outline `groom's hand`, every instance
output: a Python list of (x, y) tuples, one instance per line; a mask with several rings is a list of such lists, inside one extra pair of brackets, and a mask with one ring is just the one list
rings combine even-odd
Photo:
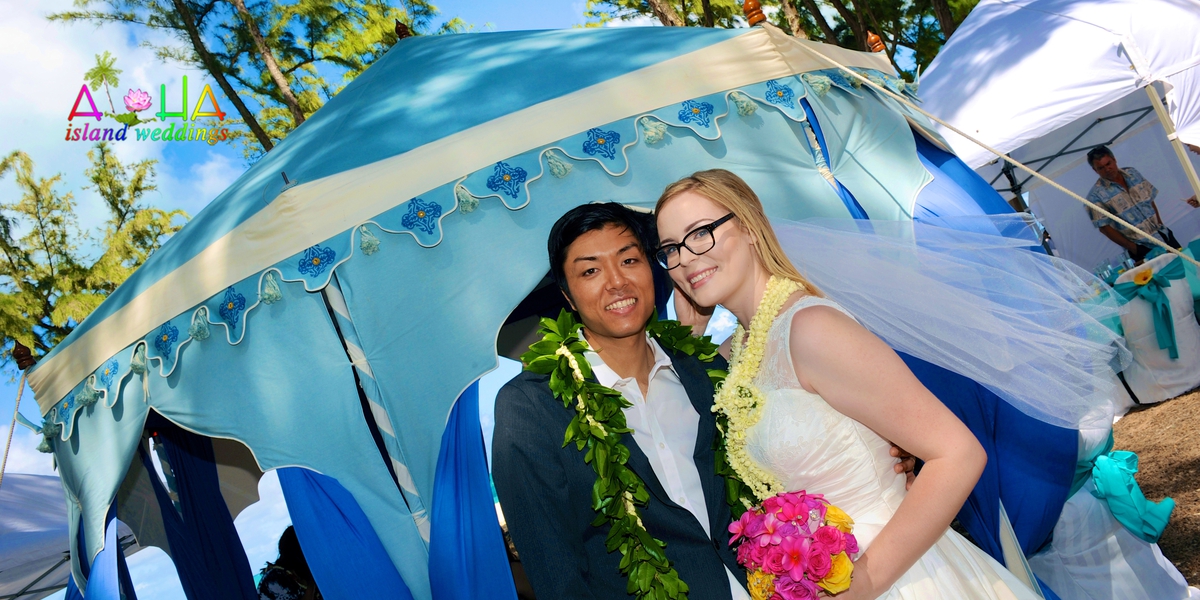
[(893, 443), (890, 452), (891, 456), (898, 458), (899, 462), (895, 465), (894, 469), (896, 473), (904, 473), (906, 476), (906, 489), (910, 488), (915, 479), (915, 474), (916, 458), (905, 450), (894, 444)]

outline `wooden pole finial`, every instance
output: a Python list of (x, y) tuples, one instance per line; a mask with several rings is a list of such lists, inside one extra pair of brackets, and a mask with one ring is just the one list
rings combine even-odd
[(885, 50), (885, 46), (880, 36), (873, 32), (868, 31), (867, 42), (869, 48), (871, 52), (881, 52)]
[(754, 26), (764, 22), (766, 18), (762, 10), (759, 0), (745, 0), (743, 6), (743, 10), (749, 26)]
[(397, 19), (395, 22), (395, 32), (397, 36), (397, 41), (399, 41), (411, 36), (412, 35), (411, 29), (404, 23)]
[(12, 356), (16, 363), (19, 370), (24, 371), (33, 366), (36, 362), (32, 355), (31, 350), (19, 342), (14, 342), (14, 346), (12, 352)]

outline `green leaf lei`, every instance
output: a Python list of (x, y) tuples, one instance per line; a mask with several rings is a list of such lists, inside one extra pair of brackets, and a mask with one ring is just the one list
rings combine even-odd
[[(520, 358), (528, 371), (550, 375), (550, 391), (569, 409), (573, 402), (576, 414), (565, 431), (563, 447), (573, 442), (579, 451), (587, 450), (584, 459), (598, 475), (592, 491), (593, 508), (598, 514), (592, 526), (611, 525), (606, 540), (607, 551), (621, 550), (620, 572), (628, 578), (627, 592), (642, 600), (686, 600), (689, 587), (679, 577), (664, 551), (665, 544), (647, 533), (636, 507), (647, 503), (649, 495), (642, 480), (626, 464), (631, 453), (620, 441), (621, 434), (630, 433), (622, 409), (632, 406), (619, 392), (593, 381), (591, 368), (583, 354), (588, 348), (574, 314), (563, 309), (557, 319), (541, 318), (542, 339)], [(647, 327), (647, 332), (666, 348), (709, 362), (717, 355), (717, 347), (708, 336), (696, 337), (691, 334), (691, 327), (669, 320), (659, 321), (656, 313)], [(736, 519), (750, 506), (753, 495), (727, 462), (724, 435), (726, 428), (724, 414), (716, 413), (718, 433), (714, 442), (715, 469), (726, 481), (726, 499)], [(719, 387), (728, 373), (717, 369), (707, 369), (713, 387)]]

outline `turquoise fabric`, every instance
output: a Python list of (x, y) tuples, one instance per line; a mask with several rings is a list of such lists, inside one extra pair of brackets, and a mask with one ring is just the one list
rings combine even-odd
[(1111, 431), (1104, 445), (1096, 449), (1087, 457), (1081, 459), (1077, 464), (1074, 479), (1068, 497), (1074, 496), (1083, 486), (1089, 477), (1092, 477), (1095, 466), (1095, 462), (1098, 457), (1109, 454), (1112, 450), (1114, 445), (1114, 437)]
[(1157, 542), (1166, 526), (1176, 503), (1168, 497), (1157, 503), (1146, 500), (1134, 477), (1138, 469), (1138, 458), (1135, 453), (1126, 451), (1115, 451), (1097, 457), (1092, 475), (1095, 489), (1091, 494), (1106, 503), (1114, 517), (1132, 534), (1149, 543)]
[(1154, 324), (1159, 348), (1167, 349), (1171, 359), (1178, 359), (1174, 321), (1169, 300), (1163, 288), (1170, 287), (1172, 280), (1182, 279), (1185, 275), (1182, 261), (1178, 257), (1153, 274), (1152, 279), (1143, 285), (1132, 282), (1119, 283), (1113, 289), (1127, 301), (1139, 296), (1151, 304)]

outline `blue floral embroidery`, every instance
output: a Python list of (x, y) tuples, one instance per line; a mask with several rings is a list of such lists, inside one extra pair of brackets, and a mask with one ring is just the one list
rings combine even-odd
[(620, 141), (620, 136), (618, 132), (609, 130), (610, 131), (603, 130), (599, 128), (592, 128), (587, 133), (589, 138), (583, 144), (583, 151), (592, 156), (599, 155), (610, 160), (614, 158)]
[(766, 82), (767, 88), (767, 93), (764, 100), (773, 104), (784, 106), (788, 108), (795, 108), (795, 93), (790, 87), (775, 80), (769, 80)]
[(506, 163), (502, 162), (498, 162), (495, 166), (495, 172), (487, 179), (486, 184), (489, 189), (495, 192), (502, 192), (516, 199), (520, 192), (520, 187), (527, 179), (527, 174), (526, 170), (520, 167), (513, 167)]
[(336, 259), (336, 252), (331, 248), (326, 248), (319, 245), (314, 245), (306, 250), (298, 265), (298, 271), (302, 274), (312, 277), (316, 277), (332, 266)]
[(105, 389), (109, 389), (116, 375), (119, 367), (118, 362), (114, 357), (104, 364), (100, 372), (99, 379)]
[[(227, 288), (218, 312), (222, 319), (231, 327), (236, 327), (241, 315), (245, 308), (246, 302), (245, 297), (231, 286)], [(300, 270), (303, 271), (303, 262)]]
[(163, 324), (154, 339), (154, 344), (160, 355), (165, 357), (170, 355), (173, 345), (178, 339), (178, 329), (168, 322)]
[(693, 100), (688, 100), (683, 103), (678, 115), (679, 120), (684, 123), (695, 123), (700, 126), (707, 128), (711, 126), (714, 109), (713, 105), (707, 102), (700, 102)]
[(426, 202), (419, 198), (414, 198), (408, 202), (408, 212), (401, 220), (401, 224), (410, 230), (416, 228), (428, 234), (432, 234), (436, 228), (438, 220), (442, 214), (442, 210), (439, 204), (435, 202)]

